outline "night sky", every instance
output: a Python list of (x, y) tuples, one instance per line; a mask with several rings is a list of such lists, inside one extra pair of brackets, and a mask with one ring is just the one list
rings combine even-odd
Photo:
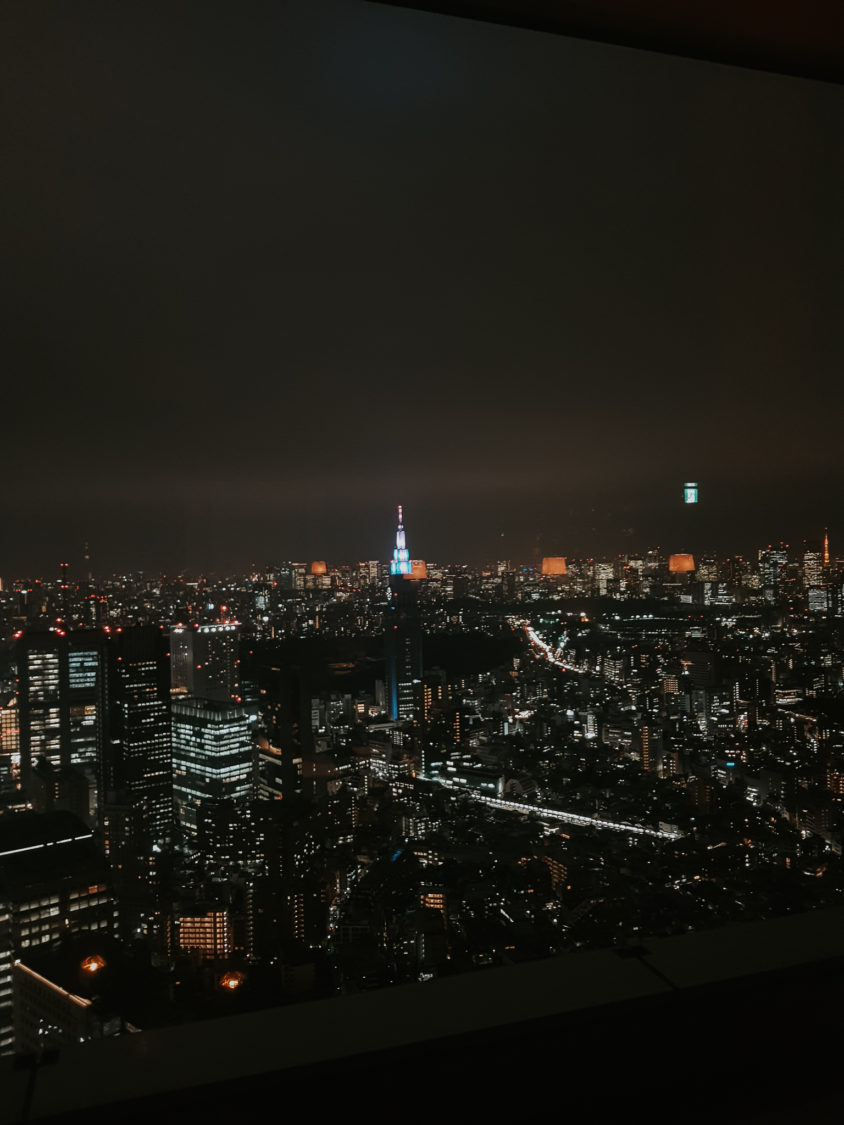
[[(663, 546), (748, 552), (773, 539), (831, 534), (833, 552), (844, 547), (841, 435), (844, 94), (842, 88), (347, 0), (4, 3), (0, 11), (3, 548), (0, 575), (52, 574), (65, 556), (79, 573), (83, 540), (89, 539), (94, 569), (223, 569), (287, 558), (389, 558), (395, 503), (405, 504), (411, 554), (434, 560), (530, 559), (531, 553), (596, 554)], [(700, 480), (699, 528), (683, 525), (682, 482)]]

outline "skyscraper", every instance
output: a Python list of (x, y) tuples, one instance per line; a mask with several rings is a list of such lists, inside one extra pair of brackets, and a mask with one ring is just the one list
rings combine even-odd
[(189, 626), (178, 625), (171, 628), (171, 651), (172, 687), (196, 698), (226, 703), (238, 700), (239, 691), (238, 624), (230, 622), (218, 623)]
[(777, 547), (769, 546), (765, 549), (759, 549), (758, 555), (760, 580), (764, 593), (766, 601), (775, 602), (780, 596), (785, 584), (788, 561), (788, 545), (781, 542)]
[(3, 694), (0, 698), (0, 790), (13, 791), (16, 774), (19, 770), (20, 754), (20, 725), (18, 701), (17, 695)]
[(824, 548), (822, 544), (814, 542), (804, 542), (802, 565), (803, 583), (805, 588), (816, 587), (823, 585), (825, 576)]
[(384, 618), (387, 703), (390, 716), (394, 721), (413, 719), (417, 692), (422, 679), (422, 634), (418, 606), (418, 579), (412, 576), (412, 569), (403, 522), (402, 506), (399, 506), (395, 549), (390, 567), (389, 602)]
[(307, 670), (287, 664), (280, 668), (271, 661), (259, 662), (253, 668), (259, 700), (259, 723), (262, 729), (257, 739), (257, 761), (256, 794), (265, 798), (286, 797), (301, 793), (303, 781), (303, 759), (312, 755), (314, 749), (310, 707), (312, 695)]
[(18, 640), (16, 654), (19, 677), (18, 693), (20, 725), (21, 778), (25, 792), (29, 793), (33, 770), (39, 758), (44, 758), (60, 772), (78, 766), (88, 771), (93, 779), (103, 748), (106, 729), (105, 639), (103, 634), (92, 630), (67, 631), (60, 629), (25, 632)]
[(195, 837), (198, 829), (198, 813), (201, 802), (210, 800), (221, 801), (248, 797), (252, 788), (252, 739), (247, 710), (237, 704), (195, 699), (184, 699), (173, 702), (173, 749), (174, 790), (178, 817), (182, 827), (190, 836)]
[(168, 837), (173, 820), (172, 767), (170, 728), (170, 678), (166, 636), (155, 626), (138, 626), (117, 632), (110, 645), (111, 663), (109, 682), (110, 704), (110, 735), (103, 757), (101, 784), (103, 804), (129, 804), (139, 812), (148, 845)]

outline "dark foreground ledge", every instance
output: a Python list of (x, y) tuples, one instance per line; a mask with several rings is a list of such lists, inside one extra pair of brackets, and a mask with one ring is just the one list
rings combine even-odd
[[(214, 1119), (265, 1120), (269, 1103), (277, 1114), (297, 1107), (320, 1115), (362, 1110), (373, 1121), (414, 1112), (501, 1112), (506, 1103), (532, 1115), (549, 1096), (564, 1113), (587, 1113), (593, 1121), (650, 1113), (686, 1120), (771, 1121), (838, 1119), (838, 1063), (844, 980), (844, 908), (644, 942), (644, 947), (586, 953), (153, 1031), (62, 1049), (58, 1059), (37, 1071), (28, 1118), (86, 1122), (172, 1120), (202, 1114)], [(21, 1121), (32, 1075), (4, 1059), (0, 1071), (0, 1122)]]

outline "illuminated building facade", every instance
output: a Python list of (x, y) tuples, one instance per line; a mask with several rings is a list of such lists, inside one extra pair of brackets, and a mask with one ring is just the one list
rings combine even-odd
[(821, 544), (805, 543), (804, 547), (802, 565), (803, 584), (805, 588), (818, 587), (823, 585), (825, 576), (824, 550)]
[(422, 635), (418, 605), (418, 580), (414, 578), (403, 524), (402, 509), (399, 505), (395, 548), (390, 568), (389, 601), (384, 620), (387, 704), (390, 717), (395, 721), (413, 720), (415, 714), (417, 694), (422, 678)]
[(829, 592), (824, 586), (816, 586), (808, 588), (806, 596), (806, 608), (810, 614), (826, 614), (830, 606)]
[(22, 785), (28, 794), (32, 783), (32, 771), (40, 758), (44, 758), (53, 766), (65, 771), (72, 766), (86, 768), (93, 778), (103, 747), (106, 727), (105, 636), (92, 630), (64, 631), (59, 628), (47, 631), (25, 633), (18, 639), (16, 655), (19, 673), (18, 706)]
[(8, 696), (0, 709), (0, 787), (5, 788), (13, 784), (19, 773), (20, 763), (20, 715), (17, 695)]
[(66, 680), (66, 659), (60, 639), (54, 632), (36, 635), (26, 634), (19, 640), (17, 648), (21, 726), (21, 764), (24, 787), (29, 789), (31, 768), (41, 755), (54, 765), (69, 764), (69, 740), (67, 728), (67, 717), (62, 714), (62, 687)]
[(247, 797), (251, 794), (253, 765), (252, 739), (247, 710), (242, 706), (198, 699), (175, 700), (172, 710), (174, 793), (178, 818), (184, 832), (195, 838), (198, 831), (198, 810), (202, 800), (227, 800)]
[(180, 952), (195, 952), (202, 960), (222, 960), (231, 956), (234, 950), (234, 941), (232, 923), (227, 909), (211, 908), (201, 913), (181, 913), (177, 919), (175, 944)]
[(766, 600), (773, 601), (778, 598), (786, 581), (787, 571), (789, 560), (787, 544), (781, 542), (777, 547), (771, 546), (759, 550), (758, 554), (759, 574), (760, 583), (765, 593)]

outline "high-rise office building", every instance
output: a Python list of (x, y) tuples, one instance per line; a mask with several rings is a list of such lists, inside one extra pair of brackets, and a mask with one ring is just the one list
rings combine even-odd
[(296, 588), (296, 572), (293, 563), (289, 562), (283, 562), (278, 565), (276, 569), (276, 581), (278, 590), (286, 593), (292, 591)]
[(261, 798), (286, 798), (303, 792), (304, 759), (313, 755), (314, 747), (311, 712), (311, 695), (308, 676), (304, 669), (286, 664), (283, 668), (269, 661), (257, 664), (254, 669), (259, 731), (256, 738), (257, 766), (255, 795)]
[(804, 542), (802, 562), (802, 579), (806, 600), (806, 608), (810, 614), (826, 614), (831, 606), (827, 584), (829, 569), (828, 533), (825, 533), (824, 542)]
[(252, 789), (253, 760), (252, 739), (247, 709), (239, 705), (199, 699), (175, 699), (172, 709), (174, 794), (179, 821), (184, 831), (195, 838), (198, 830), (198, 811), (201, 801), (239, 799), (249, 796)]
[(785, 584), (788, 561), (788, 545), (782, 542), (776, 547), (770, 546), (765, 549), (760, 549), (758, 554), (760, 583), (769, 599), (774, 600), (779, 596)]
[(399, 505), (395, 547), (390, 568), (389, 591), (389, 603), (384, 617), (387, 702), (390, 716), (394, 721), (414, 719), (417, 697), (422, 678), (422, 634), (418, 604), (418, 580), (413, 575), (403, 522), (402, 509)]
[(20, 715), (17, 695), (10, 694), (2, 697), (0, 704), (0, 789), (11, 790), (19, 776), (20, 760)]
[(829, 611), (830, 605), (830, 591), (824, 586), (814, 586), (808, 588), (806, 592), (806, 604), (807, 610), (811, 613), (816, 613), (825, 614)]
[(825, 577), (824, 546), (820, 543), (805, 542), (802, 561), (802, 574), (804, 588), (821, 587), (824, 583)]
[(168, 837), (173, 823), (172, 767), (170, 729), (170, 673), (166, 635), (156, 626), (135, 626), (116, 633), (110, 645), (110, 672), (109, 681), (110, 723), (108, 743), (104, 750), (101, 773), (102, 805), (129, 806), (138, 811), (148, 847)]
[(172, 681), (173, 691), (185, 693), (195, 698), (227, 703), (239, 700), (238, 624), (229, 622), (187, 626), (179, 625), (172, 627), (170, 632)]
[(21, 775), (24, 792), (37, 811), (64, 810), (74, 812), (88, 823), (98, 822), (126, 928), (147, 924), (153, 913), (151, 877), (154, 847), (170, 837), (173, 821), (172, 770), (169, 721), (169, 664), (166, 640), (159, 629), (151, 626), (106, 632), (89, 630), (25, 633), (18, 642)]
[(192, 694), (194, 678), (193, 637), (194, 630), (192, 626), (179, 625), (170, 627), (170, 647), (171, 691), (175, 694)]
[(69, 631), (52, 629), (43, 631), (27, 631), (18, 639), (16, 654), (19, 678), (18, 700), (21, 776), (24, 789), (28, 794), (32, 781), (32, 771), (41, 757), (60, 770), (78, 767), (88, 771), (93, 781), (104, 745), (107, 721), (106, 709), (105, 634), (92, 630)]

